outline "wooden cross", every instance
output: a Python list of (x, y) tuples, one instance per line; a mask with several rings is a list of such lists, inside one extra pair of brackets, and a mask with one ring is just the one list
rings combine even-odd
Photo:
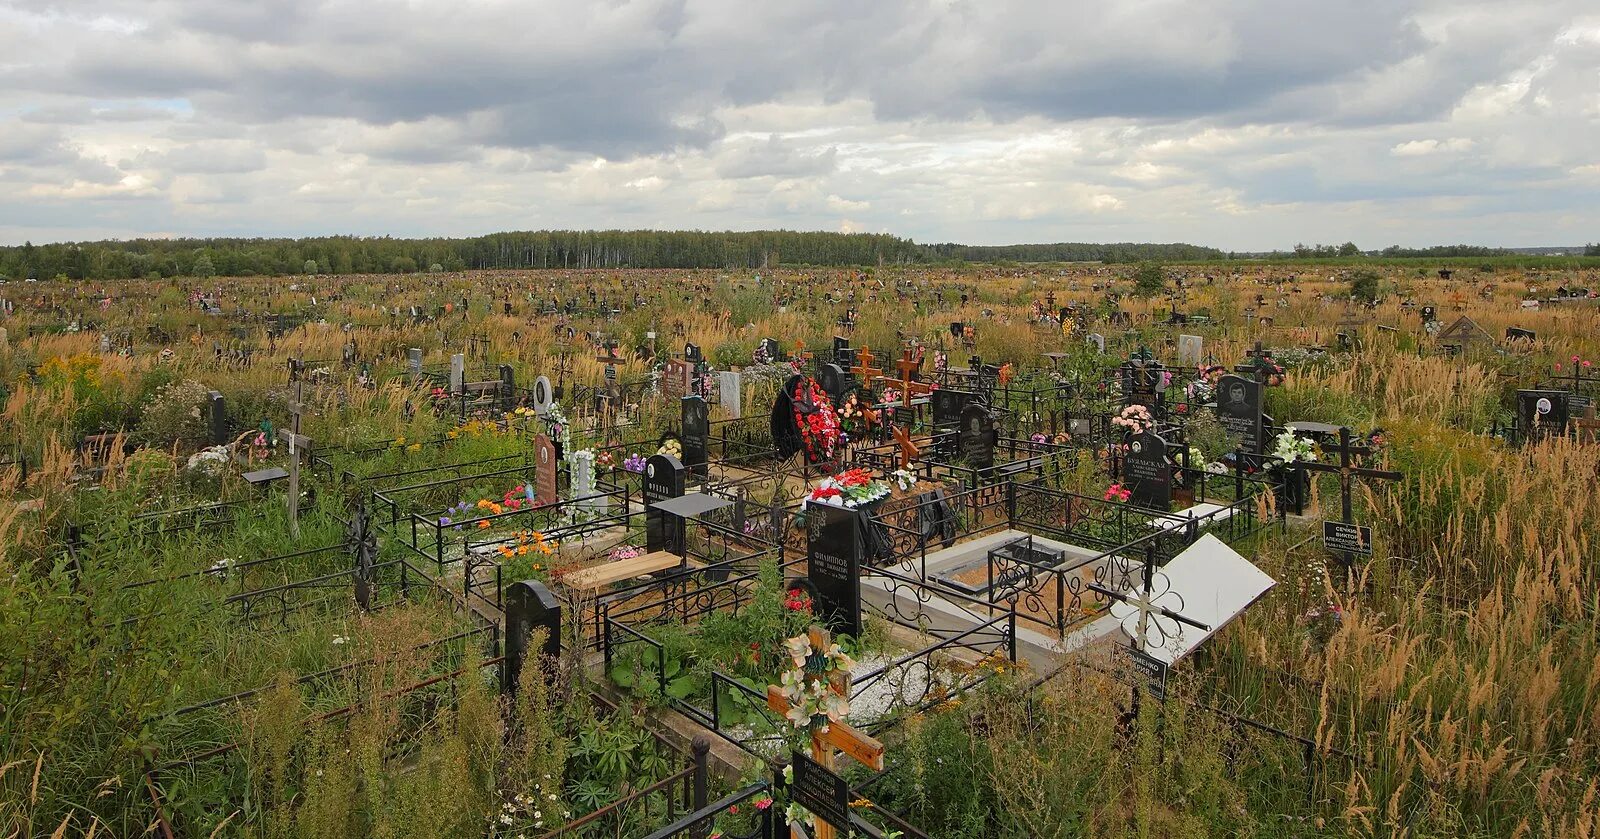
[(884, 370), (871, 367), (876, 357), (867, 346), (863, 346), (856, 354), (857, 365), (849, 368), (850, 372), (858, 377), (863, 381), (869, 383), (882, 376)]
[[(1313, 471), (1334, 473), (1339, 476), (1341, 496), (1341, 521), (1347, 524), (1353, 524), (1351, 483), (1353, 478), (1363, 478), (1394, 481), (1402, 480), (1404, 476), (1402, 472), (1358, 467), (1355, 459), (1371, 455), (1374, 450), (1365, 444), (1352, 442), (1349, 427), (1340, 426), (1339, 431), (1339, 442), (1336, 446), (1325, 444), (1320, 447), (1324, 453), (1339, 454), (1340, 460), (1338, 465), (1321, 463), (1314, 461), (1303, 461), (1299, 463), (1300, 467)], [(1347, 554), (1341, 554), (1346, 564), (1353, 562), (1354, 556)]]
[(907, 408), (911, 408), (914, 395), (926, 395), (932, 392), (932, 386), (928, 383), (912, 380), (911, 375), (920, 369), (921, 362), (912, 358), (912, 351), (908, 349), (903, 351), (902, 358), (896, 362), (896, 368), (901, 372), (901, 378), (897, 379), (887, 378), (881, 380), (891, 382), (902, 389), (902, 405)]
[(806, 346), (803, 340), (797, 339), (795, 343), (795, 359), (800, 362), (802, 366), (808, 366), (813, 358), (812, 353), (806, 351)]
[(908, 429), (904, 426), (897, 424), (891, 428), (894, 439), (900, 450), (900, 469), (908, 469), (911, 462), (920, 455), (920, 448), (910, 438)]
[(290, 466), (288, 482), (288, 511), (291, 535), (298, 537), (299, 533), (298, 518), (300, 492), (299, 485), (301, 453), (309, 451), (312, 445), (311, 439), (301, 434), (301, 425), (303, 408), (302, 395), (303, 382), (296, 378), (294, 398), (289, 402), (289, 410), (291, 417), (291, 428), (279, 430), (279, 438), (287, 442), (290, 459)]
[(1578, 442), (1592, 442), (1600, 439), (1600, 419), (1597, 419), (1595, 406), (1591, 404), (1586, 407), (1582, 416), (1571, 418), (1568, 423), (1573, 429)]
[[(842, 722), (828, 722), (825, 729), (814, 721), (811, 725), (811, 749), (813, 760), (830, 771), (835, 768), (835, 753), (839, 752), (877, 771), (884, 770), (884, 746), (880, 741)], [(822, 669), (815, 652), (826, 651), (831, 643), (830, 633), (819, 626), (812, 626), (807, 633), (814, 653), (805, 664), (807, 676), (826, 681), (829, 689), (836, 694), (847, 696), (850, 684), (848, 671)], [(767, 702), (769, 710), (786, 717), (791, 707), (780, 686), (770, 684), (767, 689)], [(814, 836), (818, 839), (835, 839), (834, 827), (819, 819)]]

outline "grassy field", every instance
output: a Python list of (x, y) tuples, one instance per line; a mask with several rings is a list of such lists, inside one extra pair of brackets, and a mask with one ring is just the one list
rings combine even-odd
[[(600, 383), (605, 369), (583, 334), (595, 329), (618, 341), (624, 383), (652, 377), (640, 351), (677, 352), (692, 341), (719, 370), (748, 365), (762, 337), (822, 352), (849, 307), (860, 312), (851, 340), (889, 358), (904, 338), (1023, 369), (1043, 367), (1042, 352), (1066, 352), (1065, 368), (1100, 374), (1143, 345), (1174, 361), (1177, 331), (1204, 336), (1206, 354), (1231, 367), (1257, 342), (1279, 351), (1288, 379), (1267, 396), (1271, 416), (1384, 430), (1383, 461), (1406, 476), (1395, 484), (1358, 484), (1355, 519), (1374, 527), (1374, 555), (1346, 569), (1319, 547), (1318, 513), (1250, 543), (1250, 558), (1281, 585), (1180, 668), (1179, 701), (1141, 709), (1133, 738), (1120, 736), (1116, 686), (1091, 670), (1057, 679), (1020, 701), (1029, 673), (912, 724), (892, 746), (914, 767), (875, 794), (933, 836), (1157, 836), (1590, 837), (1600, 834), (1600, 445), (1564, 437), (1514, 446), (1487, 433), (1511, 417), (1513, 393), (1600, 360), (1600, 309), (1591, 300), (1520, 306), (1561, 286), (1600, 288), (1600, 259), (1500, 257), (1457, 260), (1278, 261), (1167, 266), (1168, 279), (1186, 278), (1182, 296), (1129, 297), (1134, 266), (1066, 265), (779, 270), (732, 273), (712, 271), (524, 271), (9, 285), (1, 439), (29, 462), (0, 472), (0, 836), (161, 835), (150, 787), (190, 835), (534, 835), (667, 772), (667, 757), (627, 749), (648, 741), (630, 707), (608, 718), (582, 704), (582, 677), (571, 672), (502, 715), (485, 679), (456, 677), (412, 693), (397, 690), (438, 675), (478, 672), (481, 649), (470, 639), (416, 650), (471, 626), (447, 600), (413, 592), (369, 616), (340, 603), (310, 604), (269, 627), (242, 622), (227, 600), (238, 589), (339, 571), (344, 560), (314, 555), (274, 564), (253, 579), (205, 571), (338, 543), (348, 486), (323, 481), (294, 539), (281, 510), (229, 469), (213, 475), (189, 462), (208, 442), (199, 399), (218, 390), (237, 432), (287, 420), (289, 358), (304, 359), (313, 379), (304, 430), (320, 448), (375, 449), (362, 455), (329, 454), (339, 468), (367, 476), (527, 452), (527, 435), (459, 426), (428, 409), (432, 395), (403, 376), (407, 349), (420, 346), (432, 371), (470, 348), (475, 371), (509, 363), (523, 386), (542, 373), (567, 385)], [(1355, 310), (1357, 350), (1323, 356), (1298, 350), (1335, 345), (1352, 269), (1377, 270), (1383, 301)], [(1442, 352), (1407, 302), (1437, 306), (1444, 325), (1467, 315), (1492, 337), (1456, 356)], [(242, 513), (152, 534), (139, 515), (236, 500)], [(589, 292), (624, 309), (614, 317), (572, 316), (575, 340), (562, 344), (544, 300), (589, 302)], [(652, 441), (676, 422), (676, 406), (644, 396), (629, 440)], [(1311, 740), (1310, 752), (1233, 727), (1201, 706), (1247, 715)], [(1094, 314), (1077, 333), (1035, 321), (1033, 303), (1047, 296)], [(427, 500), (436, 509), (497, 497), (511, 487), (489, 480)], [(575, 449), (600, 443), (586, 406), (567, 404)], [(130, 447), (97, 459), (78, 444), (97, 432), (122, 433)], [(239, 748), (198, 770), (152, 771), (227, 743)], [(1313, 509), (1337, 510), (1337, 483), (1328, 476), (1313, 482)], [(365, 388), (339, 360), (351, 339), (375, 386)], [(174, 711), (256, 687), (262, 693), (189, 715)], [(217, 362), (216, 348), (251, 347), (250, 365)], [(953, 321), (976, 326), (975, 350), (953, 345)], [(1208, 325), (1163, 326), (1171, 310), (1209, 316)], [(747, 391), (746, 413), (765, 413), (771, 393)], [(267, 312), (290, 316), (285, 334), (269, 339)], [(1503, 341), (1509, 327), (1534, 330), (1535, 341)], [(1105, 335), (1107, 355), (1092, 353), (1085, 332)], [(356, 662), (334, 679), (295, 680)], [(214, 295), (220, 314), (204, 313), (197, 300)], [(1130, 315), (1127, 327), (1105, 322), (1113, 309)], [(526, 797), (547, 796), (536, 820)]]

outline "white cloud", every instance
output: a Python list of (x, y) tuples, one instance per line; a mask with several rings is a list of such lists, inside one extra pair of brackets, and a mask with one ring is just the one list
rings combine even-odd
[(1389, 150), (1391, 154), (1398, 157), (1407, 157), (1424, 156), (1439, 153), (1464, 152), (1472, 149), (1476, 143), (1469, 138), (1450, 138), (1445, 140), (1429, 139), (1415, 140), (1403, 142), (1395, 145)]

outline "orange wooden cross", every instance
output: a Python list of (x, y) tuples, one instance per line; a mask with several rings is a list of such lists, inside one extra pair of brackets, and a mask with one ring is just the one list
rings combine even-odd
[(921, 363), (911, 357), (913, 352), (909, 349), (904, 351), (901, 359), (896, 362), (896, 368), (901, 372), (901, 378), (897, 379), (879, 377), (881, 381), (892, 383), (902, 390), (902, 405), (907, 408), (911, 407), (914, 396), (931, 394), (932, 386), (928, 383), (912, 380), (910, 375), (920, 369)]
[(803, 340), (797, 339), (795, 343), (795, 352), (796, 358), (803, 362), (810, 362), (812, 358), (812, 353), (804, 351), (806, 346)]
[(860, 377), (862, 381), (870, 383), (885, 372), (881, 369), (873, 368), (872, 363), (876, 357), (867, 346), (863, 346), (856, 356), (858, 364), (850, 368), (850, 372)]
[(920, 449), (910, 438), (908, 429), (901, 425), (897, 424), (892, 427), (893, 437), (900, 450), (900, 469), (907, 469), (912, 461), (920, 455)]
[(1578, 440), (1582, 442), (1591, 442), (1600, 439), (1600, 420), (1596, 416), (1596, 409), (1594, 405), (1589, 405), (1582, 416), (1570, 420)]

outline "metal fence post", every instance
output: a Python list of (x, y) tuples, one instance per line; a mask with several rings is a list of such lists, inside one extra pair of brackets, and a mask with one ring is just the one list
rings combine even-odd
[[(691, 812), (697, 811), (707, 806), (709, 802), (708, 767), (709, 740), (703, 735), (695, 735), (691, 745), (693, 764)], [(708, 819), (697, 823), (691, 827), (690, 834), (691, 839), (707, 839), (712, 822)]]

